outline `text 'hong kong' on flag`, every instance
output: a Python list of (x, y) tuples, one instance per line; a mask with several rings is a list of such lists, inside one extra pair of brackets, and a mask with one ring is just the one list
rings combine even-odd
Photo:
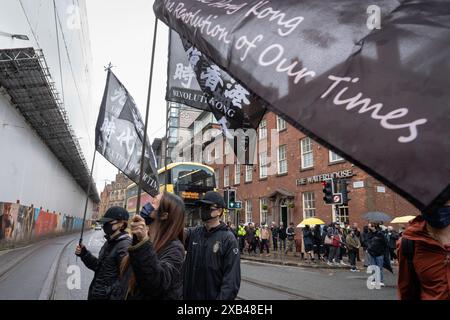
[[(104, 156), (111, 163), (137, 184), (139, 183), (142, 153), (142, 146), (144, 134), (144, 124), (138, 110), (132, 97), (110, 69), (107, 76), (107, 81), (96, 127), (96, 150)], [(147, 138), (146, 143), (144, 161), (144, 172), (141, 184), (143, 190), (153, 196), (159, 194), (159, 185), (156, 167), (156, 160), (151, 146)]]

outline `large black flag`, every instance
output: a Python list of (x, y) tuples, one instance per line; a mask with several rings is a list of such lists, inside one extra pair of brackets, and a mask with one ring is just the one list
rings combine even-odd
[[(109, 161), (137, 184), (139, 183), (140, 169), (142, 150), (142, 144), (144, 133), (144, 123), (132, 97), (110, 69), (107, 76), (107, 81), (96, 127), (96, 150), (104, 156)], [(144, 172), (141, 186), (143, 190), (153, 196), (159, 194), (159, 185), (156, 167), (156, 160), (151, 146), (147, 138), (144, 159)]]
[(280, 115), (297, 128), (360, 167), (402, 195), (422, 211), (430, 211), (450, 198), (450, 78), (450, 1), (398, 0), (334, 0), (232, 1), (226, 2), (165, 0), (156, 0), (154, 6), (156, 15), (220, 67), (266, 102), (268, 109)]
[(176, 102), (199, 109), (207, 111), (210, 110), (206, 98), (197, 81), (196, 76), (190, 64), (180, 38), (176, 32), (170, 30), (169, 41), (169, 53), (167, 85), (166, 96), (166, 100)]
[(244, 164), (254, 164), (256, 152), (256, 130), (266, 110), (261, 100), (250, 92), (233, 78), (204, 55), (185, 39), (181, 40), (177, 33), (171, 31), (169, 49), (168, 79), (166, 99), (170, 101), (178, 102), (192, 107), (212, 112), (222, 128), (224, 136), (232, 147), (239, 163)]

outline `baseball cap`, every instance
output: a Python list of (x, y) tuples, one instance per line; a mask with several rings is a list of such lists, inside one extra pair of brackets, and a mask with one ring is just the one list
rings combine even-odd
[(98, 222), (103, 223), (104, 223), (116, 220), (123, 220), (127, 221), (129, 218), (129, 213), (124, 208), (116, 206), (117, 207), (112, 207), (107, 210), (105, 214), (102, 218), (98, 220)]
[(201, 200), (196, 201), (194, 205), (200, 206), (205, 204), (210, 205), (216, 204), (219, 208), (225, 208), (225, 203), (223, 197), (217, 192), (212, 191), (208, 191)]

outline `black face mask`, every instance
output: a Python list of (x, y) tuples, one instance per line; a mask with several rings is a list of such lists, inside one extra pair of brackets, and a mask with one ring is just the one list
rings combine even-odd
[(209, 221), (210, 220), (214, 218), (214, 217), (211, 216), (212, 212), (216, 209), (212, 209), (208, 207), (202, 207), (201, 210), (201, 218), (203, 222)]
[(432, 214), (422, 214), (423, 217), (426, 222), (432, 227), (438, 229), (442, 229), (450, 225), (450, 206), (444, 206)]
[(111, 236), (115, 231), (113, 230), (113, 226), (110, 222), (103, 224), (103, 230), (107, 236)]

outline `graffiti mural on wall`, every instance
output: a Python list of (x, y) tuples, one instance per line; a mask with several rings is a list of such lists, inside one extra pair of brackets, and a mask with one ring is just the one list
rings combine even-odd
[(0, 240), (12, 241), (27, 240), (31, 239), (33, 237), (39, 237), (54, 233), (60, 233), (81, 230), (83, 223), (82, 218), (67, 216), (60, 213), (52, 213), (42, 209), (20, 205), (21, 204), (0, 202)]

